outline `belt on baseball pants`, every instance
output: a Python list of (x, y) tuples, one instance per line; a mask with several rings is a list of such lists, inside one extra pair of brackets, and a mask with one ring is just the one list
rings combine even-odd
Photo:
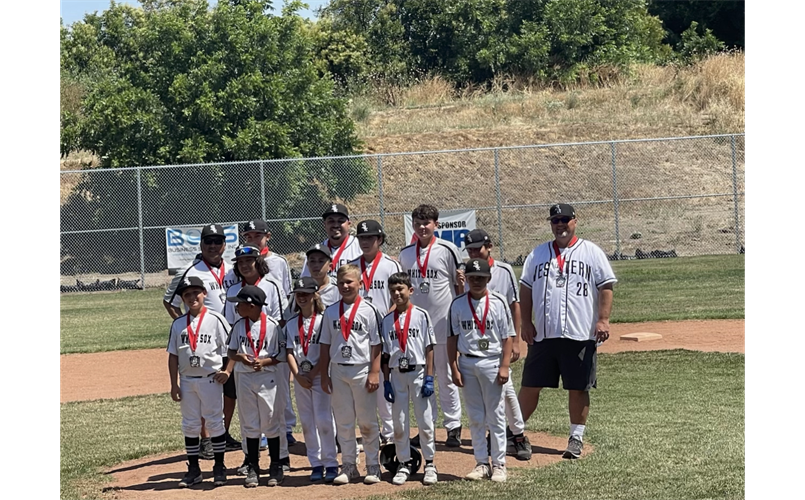
[(474, 358), (485, 359), (493, 357), (498, 357), (496, 356), (482, 356), (471, 354), (467, 354), (461, 353), (462, 356), (465, 356), (470, 358)]
[(402, 368), (397, 367), (397, 370), (401, 373), (406, 373), (411, 372), (415, 370), (420, 367), (424, 367), (427, 365), (421, 364), (419, 365), (409, 365), (409, 368), (405, 369), (400, 369)]
[(215, 375), (215, 373), (211, 373), (205, 376), (185, 376), (185, 378), (194, 379), (198, 379), (210, 377), (214, 375)]
[(355, 366), (355, 364), (351, 363), (336, 363), (337, 365), (342, 366)]

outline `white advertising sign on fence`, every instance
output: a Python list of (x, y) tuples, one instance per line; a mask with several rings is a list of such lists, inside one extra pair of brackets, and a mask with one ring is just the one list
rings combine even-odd
[[(170, 274), (174, 274), (178, 270), (183, 270), (190, 265), (194, 258), (200, 251), (200, 237), (201, 231), (204, 226), (197, 227), (165, 228), (167, 263)], [(238, 229), (236, 225), (224, 226), (226, 246), (223, 258), (227, 261), (227, 268), (232, 267), (229, 264), (234, 257), (235, 248), (238, 243)]]
[[(463, 258), (467, 258), (468, 254), (464, 248), (464, 236), (470, 231), (476, 228), (476, 214), (475, 210), (454, 210), (452, 211), (440, 211), (435, 234), (438, 237), (454, 243), (458, 247)], [(412, 216), (409, 214), (404, 214), (404, 220), (406, 241), (413, 242), (415, 238), (412, 223)]]

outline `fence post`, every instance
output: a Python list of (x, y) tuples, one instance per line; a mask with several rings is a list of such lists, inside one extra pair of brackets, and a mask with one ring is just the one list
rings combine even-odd
[(497, 216), (498, 220), (498, 231), (500, 260), (505, 261), (505, 254), (503, 233), (502, 226), (502, 200), (500, 183), (499, 160), (499, 151), (496, 147), (494, 151), (495, 179), (496, 189)]
[(385, 213), (383, 191), (382, 159), (382, 156), (378, 156), (377, 161), (378, 190), (379, 198), (379, 207), (381, 223), (381, 227), (385, 227)]
[(615, 221), (616, 254), (620, 257), (621, 251), (619, 229), (619, 205), (617, 185), (616, 160), (616, 144), (613, 140), (611, 143), (611, 158), (612, 172), (613, 194), (614, 211)]
[(740, 235), (741, 237), (739, 226), (739, 211), (737, 183), (737, 172), (736, 149), (736, 139), (734, 134), (731, 138), (732, 166), (733, 182), (734, 215), (734, 219), (736, 240), (736, 253), (740, 253)]
[(265, 190), (266, 192), (264, 177), (264, 162), (260, 161), (260, 177), (261, 193), (262, 215), (262, 219), (265, 221), (267, 217), (266, 210), (266, 199)]
[(145, 283), (144, 272), (145, 268), (144, 257), (144, 245), (143, 222), (142, 195), (141, 166), (136, 169), (137, 175), (137, 190), (138, 212), (139, 239), (140, 253), (141, 289), (145, 290)]

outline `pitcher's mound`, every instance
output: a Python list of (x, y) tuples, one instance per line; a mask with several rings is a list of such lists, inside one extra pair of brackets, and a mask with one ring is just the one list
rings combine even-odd
[[(176, 486), (186, 472), (186, 457), (184, 452), (149, 457), (121, 464), (108, 471), (114, 478), (113, 484), (103, 490), (120, 499), (157, 499), (161, 500), (202, 498), (209, 499), (252, 499), (257, 494), (261, 495), (269, 491), (280, 498), (297, 499), (337, 499), (361, 497), (380, 494), (387, 495), (404, 489), (425, 488), (421, 483), (423, 475), (422, 466), (403, 487), (391, 485), (392, 474), (383, 469), (381, 484), (365, 485), (361, 481), (365, 473), (365, 454), (361, 454), (359, 469), (361, 478), (350, 484), (341, 486), (319, 483), (313, 484), (309, 482), (310, 466), (306, 457), (302, 434), (294, 434), (299, 443), (289, 448), (291, 456), (291, 471), (280, 486), (271, 488), (267, 487), (269, 460), (266, 451), (261, 452), (260, 467), (265, 470), (257, 488), (244, 488), (244, 476), (236, 476), (236, 469), (243, 463), (243, 455), (241, 451), (227, 452), (225, 458), (229, 479), (225, 486), (215, 487), (212, 482), (212, 461), (200, 460), (204, 482), (181, 490)], [(462, 446), (458, 448), (449, 448), (443, 445), (447, 435), (444, 429), (436, 429), (436, 452), (434, 462), (437, 467), (440, 482), (461, 480), (475, 466), (469, 429), (464, 428), (462, 434)], [(507, 454), (506, 461), (508, 469), (541, 467), (561, 461), (563, 452), (567, 444), (567, 439), (534, 432), (526, 432), (532, 446), (532, 457), (530, 461), (520, 461)], [(585, 445), (583, 456), (587, 455), (591, 450), (589, 445)], [(412, 428), (412, 436), (416, 435), (417, 430)]]

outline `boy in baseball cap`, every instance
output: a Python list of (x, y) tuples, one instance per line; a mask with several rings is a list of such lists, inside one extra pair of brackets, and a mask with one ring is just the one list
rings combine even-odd
[(232, 368), (223, 364), (229, 332), (228, 326), (222, 315), (205, 307), (204, 300), (207, 293), (204, 282), (196, 276), (190, 276), (180, 281), (176, 289), (188, 312), (174, 320), (171, 326), (167, 350), (169, 354), (169, 369), (172, 399), (181, 403), (182, 426), (188, 463), (188, 471), (179, 483), (179, 487), (186, 487), (202, 482), (202, 476), (199, 464), (201, 426), (206, 427), (211, 439), (215, 461), (213, 467), (214, 485), (223, 485), (227, 481), (224, 463), (225, 443), (225, 432), (222, 408), (223, 398), (223, 384), (229, 379)]
[[(469, 420), (476, 466), (465, 478), (477, 481), (491, 476), (487, 458), (492, 455), (492, 481), (503, 482), (507, 479), (505, 461), (506, 445), (505, 414), (501, 404), (503, 385), (508, 381), (512, 342), (515, 332), (508, 303), (503, 296), (486, 288), (492, 274), (487, 260), (471, 259), (467, 264), (465, 272), (469, 286), (469, 292), (458, 296), (450, 305), (449, 320), (450, 331), (447, 345), (454, 385), (463, 388), (465, 407)], [(487, 424), (490, 430), (491, 442), (491, 453), (488, 451), (485, 437)]]

